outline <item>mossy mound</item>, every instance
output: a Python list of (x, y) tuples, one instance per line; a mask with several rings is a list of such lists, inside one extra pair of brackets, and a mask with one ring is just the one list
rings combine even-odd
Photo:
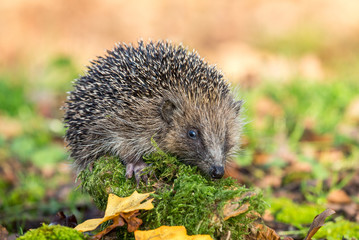
[[(104, 157), (95, 162), (91, 172), (89, 169), (83, 171), (79, 176), (82, 188), (90, 194), (93, 198), (95, 203), (100, 209), (104, 210), (106, 206), (108, 194), (113, 193), (121, 197), (126, 197), (132, 194), (136, 188), (139, 193), (154, 192), (152, 196), (154, 199), (153, 203), (155, 208), (149, 211), (143, 212), (140, 217), (145, 222), (140, 226), (141, 230), (145, 230), (154, 229), (163, 225), (176, 226), (185, 226), (189, 235), (200, 234), (209, 234), (216, 239), (222, 236), (226, 236), (229, 230), (233, 239), (242, 239), (247, 232), (248, 227), (255, 220), (254, 213), (262, 214), (265, 208), (266, 204), (263, 200), (261, 194), (249, 194), (251, 190), (239, 185), (233, 179), (229, 178), (213, 181), (201, 175), (197, 168), (180, 163), (177, 159), (164, 153), (159, 150), (144, 160), (151, 166), (146, 170), (150, 177), (147, 185), (142, 182), (137, 187), (134, 179), (126, 179), (125, 174), (125, 167), (118, 159), (109, 157)], [(224, 221), (222, 211), (225, 204), (239, 196), (241, 200), (236, 200), (240, 205), (246, 202), (250, 204), (249, 210), (245, 213), (236, 216)]]
[(67, 227), (58, 225), (54, 225), (50, 226), (44, 224), (42, 227), (28, 231), (27, 233), (17, 239), (20, 240), (71, 240), (83, 240), (88, 239), (87, 237), (80, 232), (72, 228)]

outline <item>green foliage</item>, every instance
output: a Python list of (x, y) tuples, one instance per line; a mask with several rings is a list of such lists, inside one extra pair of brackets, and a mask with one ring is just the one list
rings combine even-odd
[(26, 136), (21, 136), (19, 137), (14, 139), (11, 144), (10, 148), (13, 154), (13, 155), (17, 156), (20, 160), (24, 161), (29, 158), (36, 148), (36, 144), (33, 138)]
[(25, 96), (25, 92), (24, 83), (21, 81), (16, 81), (4, 75), (0, 75), (0, 113), (4, 113), (10, 116), (14, 116), (18, 115), (20, 111), (21, 111), (25, 108), (31, 108), (31, 106)]
[(313, 239), (322, 239), (324, 238), (328, 240), (345, 239), (359, 239), (359, 224), (357, 223), (351, 222), (339, 217), (333, 222), (327, 222), (317, 233)]
[(25, 135), (14, 139), (11, 144), (11, 150), (15, 156), (17, 156), (21, 161), (25, 162), (30, 161), (34, 164), (39, 167), (46, 165), (50, 165), (65, 160), (67, 155), (62, 147), (56, 144), (46, 144), (45, 146), (41, 143), (35, 141), (37, 140), (33, 137)]
[(280, 222), (291, 224), (301, 229), (303, 228), (303, 225), (311, 224), (315, 216), (325, 210), (324, 206), (315, 205), (311, 204), (299, 204), (295, 203), (291, 200), (286, 198), (271, 199), (271, 206), (270, 211), (275, 215), (276, 219)]
[(57, 225), (49, 226), (44, 224), (42, 227), (28, 231), (26, 234), (18, 238), (20, 240), (73, 240), (81, 240), (88, 239), (87, 237), (80, 232), (71, 228), (63, 226)]
[[(320, 133), (333, 132), (338, 123), (342, 120), (344, 111), (346, 107), (359, 91), (359, 86), (355, 83), (344, 83), (340, 81), (325, 83), (313, 83), (299, 79), (284, 84), (273, 84), (263, 87), (262, 93), (275, 101), (284, 111), (285, 121), (284, 123), (290, 136), (299, 130), (303, 131), (303, 127), (304, 119), (309, 118), (314, 120), (316, 124), (316, 130)], [(296, 142), (303, 132), (299, 132), (299, 135), (292, 136)]]
[[(144, 221), (143, 226), (147, 229), (153, 229), (163, 225), (169, 225), (174, 226), (181, 225), (185, 226), (189, 234), (210, 234), (216, 238), (230, 231), (235, 239), (242, 239), (249, 225), (254, 219), (249, 217), (246, 212), (223, 222), (222, 209), (227, 202), (233, 198), (243, 196), (251, 190), (237, 184), (234, 180), (230, 178), (213, 181), (202, 176), (197, 168), (182, 164), (177, 159), (162, 152), (158, 151), (145, 158), (149, 166), (147, 170), (150, 177), (147, 185), (141, 182), (137, 188), (135, 180), (125, 178), (125, 166), (120, 163), (118, 159), (108, 157), (104, 157), (94, 163), (92, 171), (87, 169), (80, 173), (79, 178), (82, 182), (80, 186), (92, 196), (95, 202), (101, 209), (105, 208), (108, 193), (110, 192), (123, 197), (128, 196), (133, 193), (134, 189), (140, 192), (145, 192), (156, 191), (152, 195), (154, 202), (155, 209), (143, 213), (141, 217)], [(261, 194), (256, 195), (238, 200), (240, 204), (246, 202), (250, 203), (250, 212), (256, 212), (262, 214), (266, 205), (263, 200)], [(218, 220), (214, 221), (217, 215)]]
[(65, 153), (63, 148), (57, 145), (53, 144), (38, 150), (31, 155), (31, 159), (32, 163), (39, 167), (46, 165), (54, 165), (54, 164), (64, 160), (65, 159), (66, 159), (67, 154)]
[[(315, 216), (319, 214), (325, 210), (325, 205), (317, 205), (305, 203), (301, 204), (295, 203), (290, 199), (284, 198), (270, 199), (271, 206), (270, 210), (275, 217), (277, 221), (293, 225), (301, 230), (295, 232), (298, 234), (302, 234), (302, 235), (306, 234), (308, 230), (308, 226), (312, 223)], [(359, 238), (359, 224), (345, 220), (341, 217), (337, 217), (334, 221), (326, 221), (325, 225), (316, 233), (313, 239), (324, 239), (333, 240), (345, 238), (346, 239), (355, 239)]]
[[(278, 147), (278, 142), (272, 140), (277, 136), (283, 136), (293, 152), (298, 152), (300, 149), (300, 140), (303, 135), (308, 119), (313, 125), (313, 131), (318, 134), (328, 134), (334, 137), (334, 143), (336, 147), (345, 144), (353, 144), (358, 146), (357, 141), (348, 137), (344, 137), (338, 129), (338, 124), (344, 121), (345, 111), (349, 104), (357, 95), (359, 91), (359, 86), (356, 81), (346, 81), (340, 80), (324, 82), (310, 82), (304, 79), (297, 78), (282, 84), (267, 83), (259, 86), (249, 92), (245, 92), (241, 93), (246, 101), (245, 105), (247, 109), (244, 113), (246, 119), (255, 120), (257, 116), (256, 107), (259, 99), (265, 98), (274, 102), (284, 112), (279, 116), (273, 116), (269, 114), (260, 118), (263, 123), (260, 128), (252, 123), (244, 125), (244, 133), (249, 139), (249, 145), (246, 149), (246, 157), (237, 159), (240, 163), (245, 162), (248, 166), (248, 159), (252, 159), (253, 149), (260, 147), (265, 153), (271, 153), (277, 151)], [(325, 177), (326, 171), (322, 172), (323, 168), (316, 163), (314, 175), (321, 177)], [(332, 166), (324, 166), (330, 168)]]
[(5, 187), (0, 190), (2, 196), (8, 196), (2, 200), (3, 206), (0, 207), (0, 211), (3, 207), (8, 208), (12, 209), (17, 206), (20, 207), (31, 206), (41, 200), (45, 195), (45, 185), (41, 177), (34, 174), (28, 175), (20, 174), (19, 177), (20, 185), (8, 194)]

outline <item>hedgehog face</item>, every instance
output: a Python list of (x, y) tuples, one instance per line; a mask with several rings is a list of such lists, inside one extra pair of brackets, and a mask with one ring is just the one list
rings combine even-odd
[(187, 164), (195, 165), (212, 178), (217, 179), (223, 177), (226, 160), (233, 151), (234, 146), (237, 144), (237, 137), (239, 133), (239, 126), (237, 120), (238, 111), (233, 106), (235, 105), (226, 103), (227, 107), (222, 106), (213, 110), (213, 104), (206, 104), (180, 105), (166, 102), (163, 106), (162, 114), (167, 117), (162, 117), (169, 123), (167, 133), (164, 139), (165, 143), (165, 150), (178, 156), (180, 160)]
[[(183, 137), (184, 143), (185, 142), (184, 146), (187, 150), (180, 158), (185, 162), (196, 165), (204, 172), (212, 178), (217, 179), (222, 178), (224, 174), (224, 169), (226, 157), (224, 146), (224, 139), (221, 133), (216, 133), (212, 132), (210, 128), (205, 127), (205, 124), (194, 124), (194, 123), (189, 126), (181, 126), (183, 132), (187, 131), (187, 136), (185, 140)], [(198, 123), (200, 123), (202, 119), (198, 119)]]

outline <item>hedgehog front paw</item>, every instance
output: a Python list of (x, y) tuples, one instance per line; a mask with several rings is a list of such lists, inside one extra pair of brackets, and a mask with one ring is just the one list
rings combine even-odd
[(131, 179), (134, 174), (137, 184), (138, 186), (141, 179), (147, 184), (148, 178), (147, 174), (143, 174), (143, 170), (148, 166), (146, 163), (141, 160), (142, 161), (140, 161), (133, 163), (127, 163), (126, 166), (126, 177)]

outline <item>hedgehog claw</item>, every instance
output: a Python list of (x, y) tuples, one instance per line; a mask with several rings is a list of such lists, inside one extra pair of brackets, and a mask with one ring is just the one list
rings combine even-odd
[(131, 177), (132, 179), (133, 173), (134, 165), (133, 163), (129, 163), (127, 164), (126, 165), (126, 178), (130, 179)]
[(137, 185), (138, 186), (141, 180), (145, 182), (147, 185), (148, 178), (147, 174), (143, 174), (143, 169), (147, 167), (147, 165), (145, 162), (141, 161), (140, 162), (132, 163), (127, 163), (126, 166), (126, 177), (128, 178), (132, 178), (133, 174), (135, 178)]

